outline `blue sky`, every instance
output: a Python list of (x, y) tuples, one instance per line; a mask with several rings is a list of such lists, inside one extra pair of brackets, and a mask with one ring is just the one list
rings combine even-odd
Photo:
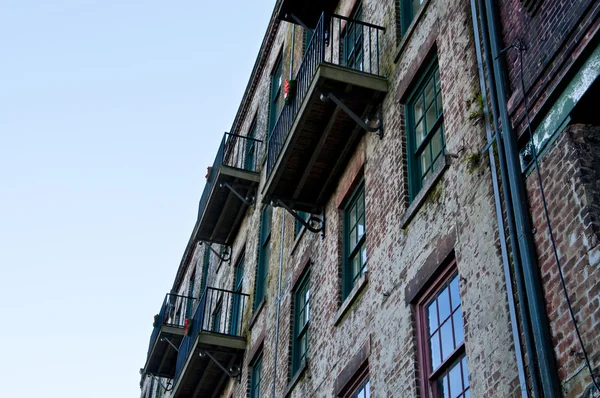
[(153, 318), (171, 284), (193, 226), (207, 166), (212, 164), (222, 133), (231, 127), (273, 8), (274, 0), (233, 1), (77, 0), (0, 0), (0, 296), (2, 300), (0, 324), (0, 395), (8, 397), (139, 397), (139, 368), (143, 366)]

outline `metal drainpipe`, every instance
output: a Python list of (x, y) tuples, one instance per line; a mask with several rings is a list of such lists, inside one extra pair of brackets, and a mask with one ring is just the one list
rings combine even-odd
[(511, 127), (511, 123), (507, 108), (506, 80), (502, 63), (500, 59), (501, 52), (499, 43), (497, 18), (493, 0), (485, 0), (486, 17), (494, 68), (494, 82), (497, 92), (499, 110), (503, 131), (503, 142), (507, 164), (507, 168), (517, 236), (523, 269), (523, 273), (537, 357), (537, 366), (539, 371), (544, 397), (548, 398), (560, 396), (560, 390), (548, 320), (545, 311), (545, 302), (540, 279), (532, 231), (529, 219), (529, 212), (522, 173), (521, 172), (517, 142)]
[[(520, 340), (515, 302), (512, 287), (512, 281), (510, 267), (510, 262), (507, 247), (498, 179), (494, 153), (492, 144), (493, 142), (489, 117), (489, 111), (487, 107), (487, 96), (479, 33), (477, 12), (475, 4), (475, 0), (470, 0), (471, 4), (473, 26), (480, 86), (484, 108), (485, 123), (489, 158), (490, 162), (495, 204), (501, 249), (502, 258), (509, 308), (510, 320), (516, 359), (521, 392), (521, 396), (525, 398), (529, 397), (527, 386)], [(497, 108), (493, 107), (496, 111), (493, 116), (494, 120), (497, 113)], [(494, 131), (499, 132), (497, 125)], [(496, 93), (491, 91), (492, 96)], [(506, 188), (506, 183), (502, 185)]]
[(281, 222), (282, 226), (281, 229), (280, 252), (279, 266), (278, 279), (278, 295), (277, 300), (276, 323), (275, 337), (274, 360), (274, 371), (272, 393), (272, 397), (275, 398), (276, 396), (277, 365), (277, 361), (279, 338), (279, 321), (280, 317), (281, 297), (281, 289), (282, 267), (284, 248), (285, 226), (285, 211), (281, 209), (282, 216), (281, 217)]
[(481, 16), (482, 35), (486, 62), (488, 66), (490, 98), (492, 107), (493, 121), (496, 134), (497, 149), (498, 153), (501, 174), (505, 208), (511, 246), (511, 252), (513, 256), (513, 262), (515, 273), (515, 278), (523, 331), (525, 342), (525, 349), (528, 356), (529, 362), (533, 369), (530, 373), (533, 395), (536, 397), (541, 397), (541, 393), (538, 374), (536, 370), (537, 366), (537, 357), (534, 344), (533, 333), (530, 320), (528, 316), (528, 309), (525, 284), (523, 278), (523, 273), (520, 256), (514, 217), (514, 212), (511, 200), (512, 196), (509, 187), (505, 153), (502, 141), (502, 136), (498, 121), (499, 115), (497, 94), (494, 82), (494, 76), (495, 72), (490, 47), (487, 23), (484, 16), (485, 12), (483, 0), (478, 0), (479, 11)]

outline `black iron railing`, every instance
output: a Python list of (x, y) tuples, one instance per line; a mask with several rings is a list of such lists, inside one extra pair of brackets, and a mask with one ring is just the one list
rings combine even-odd
[(296, 91), (294, 97), (284, 106), (268, 139), (267, 174), (270, 175), (277, 160), (284, 143), (308, 91), (320, 63), (335, 65), (369, 74), (381, 76), (380, 65), (380, 43), (385, 32), (385, 28), (337, 15), (327, 18), (322, 14), (314, 31), (296, 76)]
[(159, 334), (162, 326), (170, 326), (184, 329), (185, 325), (186, 319), (190, 318), (193, 312), (196, 299), (186, 296), (182, 296), (174, 294), (166, 294), (160, 312), (155, 316), (154, 323), (154, 328), (150, 340), (148, 354), (149, 356)]
[(222, 140), (212, 167), (209, 167), (207, 171), (207, 180), (199, 205), (199, 209), (198, 218), (202, 217), (203, 213), (217, 176), (220, 166), (224, 165), (230, 167), (253, 172), (257, 172), (258, 159), (261, 141), (252, 137), (243, 136), (229, 133), (225, 133)]
[(211, 333), (223, 335), (241, 337), (244, 318), (244, 313), (247, 301), (249, 296), (244, 293), (208, 287), (202, 296), (192, 319), (189, 329), (180, 346), (177, 360), (175, 378), (177, 380), (193, 346), (195, 340), (199, 333)]

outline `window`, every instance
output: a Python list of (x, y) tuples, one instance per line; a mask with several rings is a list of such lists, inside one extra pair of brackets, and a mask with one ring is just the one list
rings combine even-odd
[(353, 398), (369, 398), (370, 396), (370, 382), (368, 378), (365, 379), (367, 380), (363, 380), (356, 390), (350, 395), (348, 395), (348, 397)]
[(403, 26), (404, 33), (408, 28), (421, 7), (426, 0), (398, 0), (402, 3), (400, 8), (403, 16), (402, 18)]
[(185, 297), (185, 301), (187, 301), (186, 318), (191, 318), (192, 314), (193, 300), (190, 298), (192, 298), (194, 294), (195, 274), (195, 270), (194, 268), (190, 277), (188, 284), (188, 294), (186, 299)]
[(299, 370), (306, 357), (308, 346), (308, 327), (310, 316), (310, 294), (309, 277), (308, 273), (302, 279), (294, 292), (294, 310), (293, 331), (292, 354), (292, 377)]
[(313, 36), (313, 30), (307, 29), (305, 27), (304, 32), (303, 50), (303, 54), (306, 54)]
[(263, 356), (262, 351), (257, 357), (251, 364), (250, 391), (250, 398), (260, 398), (261, 396), (262, 367), (262, 362)]
[(256, 141), (254, 140), (256, 136), (256, 120), (255, 118), (251, 125), (247, 134), (245, 153), (243, 169), (250, 171), (255, 171), (256, 149)]
[(257, 267), (254, 296), (254, 310), (257, 310), (265, 295), (266, 281), (268, 273), (268, 269), (270, 258), (270, 248), (271, 228), (272, 210), (272, 206), (265, 206), (262, 211), (261, 218), (259, 257)]
[[(349, 22), (346, 28), (343, 39), (343, 46), (344, 62), (346, 67), (357, 70), (362, 71), (363, 67), (364, 50), (363, 46), (364, 42), (363, 29), (363, 25)], [(350, 16), (350, 19), (358, 21), (362, 20), (362, 3), (359, 2)]]
[(243, 300), (241, 294), (242, 292), (245, 255), (243, 253), (235, 266), (233, 294), (231, 314), (231, 320), (229, 334), (236, 336), (240, 335), (241, 320), (243, 315), (243, 310), (242, 306)]
[[(302, 229), (304, 226), (299, 220), (295, 219), (294, 218), (295, 222), (294, 237), (297, 237), (300, 233)], [(302, 219), (307, 220), (308, 220), (309, 216), (309, 213), (298, 211), (297, 213)]]
[(427, 68), (417, 87), (410, 96), (406, 105), (409, 178), (409, 195), (411, 202), (423, 186), (423, 182), (432, 174), (438, 161), (443, 157), (445, 148), (441, 86), (438, 64), (436, 58)]
[(205, 242), (205, 249), (203, 261), (201, 281), (201, 290), (200, 295), (202, 296), (204, 294), (207, 284), (208, 275), (208, 271), (210, 263), (210, 251), (209, 244)]
[(274, 66), (271, 76), (271, 84), (269, 120), (269, 138), (275, 126), (283, 105), (282, 93), (283, 73), (283, 67), (282, 56), (280, 55)]
[(355, 373), (347, 384), (337, 396), (345, 398), (370, 398), (371, 394), (370, 388), (369, 369), (368, 365), (361, 365), (361, 368)]
[(219, 300), (218, 300), (212, 315), (212, 326), (211, 331), (217, 333), (222, 333), (221, 325), (222, 313), (223, 301), (221, 297)]
[(470, 397), (470, 393), (467, 364), (464, 343), (464, 332), (458, 275), (453, 263), (418, 303), (417, 308), (419, 343), (419, 359), (421, 363), (421, 382), (422, 396), (426, 398), (440, 398), (453, 397), (465, 398)]
[(343, 237), (345, 254), (344, 259), (342, 297), (346, 298), (358, 280), (367, 269), (366, 263), (367, 259), (366, 252), (365, 236), (366, 232), (365, 225), (365, 203), (364, 184), (361, 182), (351, 198), (344, 211), (344, 235)]

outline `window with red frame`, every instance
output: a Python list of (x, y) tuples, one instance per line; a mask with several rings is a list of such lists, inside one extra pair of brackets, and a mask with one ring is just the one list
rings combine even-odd
[(444, 273), (434, 282), (417, 303), (417, 322), (419, 342), (419, 359), (421, 363), (421, 386), (422, 396), (426, 398), (470, 398), (470, 392), (467, 363), (465, 353), (463, 320), (460, 294), (459, 289), (459, 278), (454, 260)]
[(352, 378), (352, 379), (344, 388), (343, 392), (338, 396), (345, 398), (370, 398), (371, 396), (370, 388), (369, 369), (367, 365)]

